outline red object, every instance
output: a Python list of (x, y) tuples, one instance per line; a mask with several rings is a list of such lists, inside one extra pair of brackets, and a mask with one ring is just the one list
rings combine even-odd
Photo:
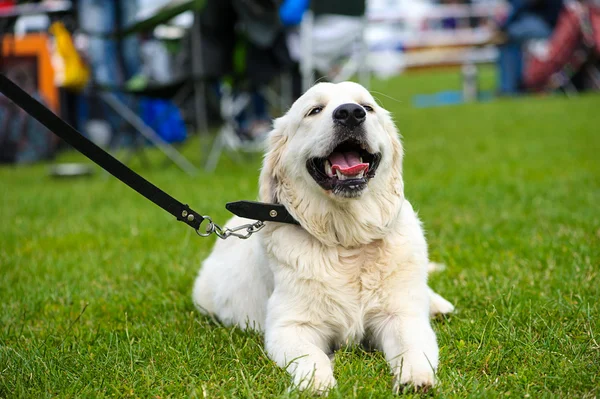
[(342, 153), (338, 152), (332, 153), (329, 158), (333, 172), (339, 169), (341, 173), (348, 176), (356, 175), (362, 171), (366, 171), (370, 165), (367, 163), (362, 163), (359, 154), (355, 151)]
[(15, 0), (0, 0), (0, 9), (6, 9), (11, 8), (15, 6)]
[[(567, 69), (572, 71), (580, 68), (591, 54), (600, 55), (600, 7), (579, 5), (586, 8), (579, 9), (567, 5), (561, 13), (556, 27), (550, 39), (547, 56), (542, 59), (532, 56), (526, 67), (524, 79), (525, 86), (530, 89), (537, 90), (555, 86), (562, 79), (559, 75)], [(589, 26), (592, 30), (587, 32), (582, 27), (581, 16), (589, 15)], [(584, 48), (586, 41), (591, 45), (591, 49)], [(585, 11), (582, 15), (581, 10)]]

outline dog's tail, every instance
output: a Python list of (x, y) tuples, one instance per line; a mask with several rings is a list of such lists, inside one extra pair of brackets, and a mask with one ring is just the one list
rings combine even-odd
[(432, 262), (430, 261), (428, 264), (428, 273), (431, 274), (431, 273), (444, 271), (446, 269), (446, 265), (442, 263)]
[[(430, 312), (431, 316), (442, 315), (454, 312), (455, 308), (453, 304), (448, 301), (440, 295), (435, 292), (429, 287), (430, 307)], [(441, 263), (433, 262), (428, 262), (428, 274), (440, 272), (446, 269), (446, 265)]]

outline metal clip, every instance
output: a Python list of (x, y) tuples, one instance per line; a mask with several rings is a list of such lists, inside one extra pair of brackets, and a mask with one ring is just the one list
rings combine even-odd
[[(203, 234), (200, 230), (196, 230), (197, 234), (202, 237), (207, 237), (214, 233), (221, 239), (226, 239), (232, 236), (242, 239), (246, 239), (250, 238), (253, 234), (261, 230), (265, 225), (263, 221), (258, 221), (252, 224), (247, 224), (232, 228), (223, 228), (217, 224), (213, 222), (209, 216), (202, 216), (208, 223)], [(245, 233), (239, 233), (237, 232), (245, 229)]]

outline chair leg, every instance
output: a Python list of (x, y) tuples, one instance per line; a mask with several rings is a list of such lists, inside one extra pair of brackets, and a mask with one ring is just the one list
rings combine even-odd
[(221, 130), (216, 136), (214, 141), (210, 152), (205, 165), (205, 170), (208, 172), (213, 172), (217, 166), (222, 153), (225, 146), (224, 132)]
[(313, 57), (312, 34), (314, 26), (314, 18), (313, 14), (310, 10), (305, 12), (304, 18), (302, 20), (300, 29), (302, 54), (301, 63), (302, 85), (302, 91), (305, 92), (314, 84), (314, 66)]
[(154, 130), (144, 123), (144, 122), (139, 116), (126, 106), (119, 101), (116, 97), (110, 93), (105, 92), (100, 94), (100, 98), (104, 101), (116, 112), (142, 135), (149, 140), (180, 168), (191, 176), (197, 175), (197, 170), (195, 166), (190, 163), (187, 159), (176, 150), (168, 143), (163, 140)]

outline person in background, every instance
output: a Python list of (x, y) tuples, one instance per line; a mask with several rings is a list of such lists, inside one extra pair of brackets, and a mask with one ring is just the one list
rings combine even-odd
[(557, 22), (559, 14), (563, 6), (563, 0), (509, 0), (511, 11), (505, 20), (496, 27), (492, 41), (499, 45), (500, 56), (498, 61), (499, 77), (499, 93), (505, 95), (511, 95), (522, 91), (523, 61), (523, 45), (527, 42), (533, 40), (544, 40), (549, 38)]
[(530, 90), (554, 90), (559, 88), (577, 90), (595, 89), (600, 91), (600, 0), (569, 1), (561, 13), (556, 27), (547, 46), (536, 53), (532, 53), (528, 58), (524, 76), (524, 84)]
[(229, 78), (233, 81), (233, 94), (235, 98), (246, 95), (250, 97), (249, 103), (235, 117), (238, 135), (249, 140), (262, 139), (270, 129), (271, 123), (268, 106), (263, 90), (281, 71), (289, 69), (291, 62), (287, 46), (285, 32), (279, 16), (280, 0), (208, 0), (200, 13), (200, 27), (202, 34), (203, 74), (208, 81), (217, 82)]
[[(97, 83), (116, 86), (121, 85), (137, 73), (141, 65), (141, 60), (139, 50), (139, 41), (135, 35), (124, 37), (121, 43), (109, 37), (110, 35), (129, 25), (135, 21), (139, 3), (135, 0), (79, 0), (77, 6), (80, 28), (90, 35), (88, 57), (93, 69), (94, 78)], [(122, 63), (119, 59), (120, 55), (118, 49), (118, 45), (122, 45)]]
[[(441, 26), (445, 29), (457, 29), (459, 26), (459, 18), (453, 17), (446, 17), (441, 20)], [(466, 5), (470, 4), (470, 0), (439, 0), (439, 4), (444, 5), (454, 6), (461, 5)]]
[[(139, 8), (137, 0), (77, 0), (77, 7), (79, 27), (89, 38), (86, 55), (92, 71), (93, 83), (109, 87), (122, 87), (139, 72), (142, 64), (140, 50), (140, 43), (136, 35), (129, 35), (120, 41), (113, 39), (111, 35), (135, 22)], [(124, 128), (123, 120), (110, 109), (103, 106), (102, 112), (111, 126), (114, 138), (116, 133)], [(87, 121), (89, 114), (100, 111), (89, 103), (89, 113), (83, 102), (79, 117)], [(128, 104), (130, 108), (137, 110), (137, 105), (135, 99), (119, 94), (119, 99)], [(122, 143), (111, 143), (115, 145)]]

